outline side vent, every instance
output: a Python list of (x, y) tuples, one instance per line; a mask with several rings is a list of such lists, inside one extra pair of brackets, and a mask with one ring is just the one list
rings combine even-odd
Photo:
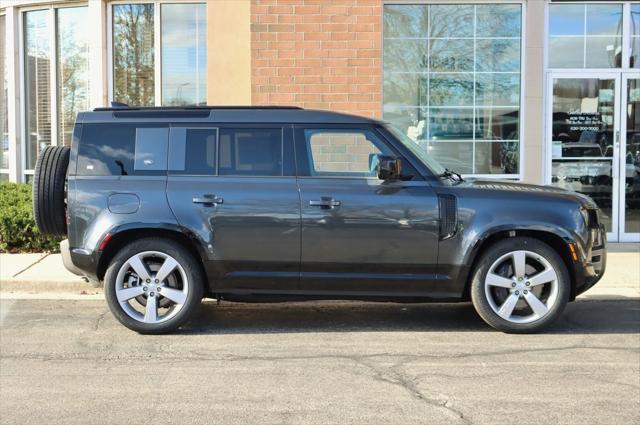
[(438, 195), (439, 205), (439, 220), (440, 224), (439, 229), (439, 239), (444, 240), (453, 237), (457, 230), (458, 219), (457, 212), (457, 201), (455, 196), (446, 194)]

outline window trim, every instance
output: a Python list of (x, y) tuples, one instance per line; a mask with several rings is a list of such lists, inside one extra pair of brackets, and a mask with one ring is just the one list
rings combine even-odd
[[(477, 6), (478, 5), (520, 5), (521, 16), (520, 39), (520, 69), (519, 73), (520, 89), (520, 97), (518, 106), (519, 114), (519, 123), (518, 158), (519, 162), (518, 173), (509, 174), (505, 173), (496, 174), (464, 173), (463, 177), (498, 179), (522, 181), (525, 175), (524, 139), (526, 128), (526, 81), (525, 77), (527, 66), (526, 58), (527, 18), (527, 0), (382, 0), (382, 7), (389, 5), (457, 5), (461, 4)], [(381, 28), (381, 36), (382, 42), (381, 51), (384, 52), (384, 30)], [(381, 96), (381, 106), (382, 112), (384, 115), (384, 89)], [(382, 55), (382, 84), (384, 84), (384, 55)], [(381, 19), (384, 19), (384, 11), (383, 9)], [(474, 104), (476, 94), (474, 89)], [(475, 145), (475, 140), (471, 140)], [(507, 142), (505, 141), (495, 141), (498, 142)], [(548, 11), (548, 4), (546, 8)]]
[(113, 7), (117, 5), (138, 4), (152, 4), (154, 8), (154, 92), (154, 106), (162, 106), (162, 45), (161, 41), (162, 33), (161, 28), (162, 24), (161, 19), (161, 5), (166, 4), (203, 4), (208, 8), (209, 6), (207, 0), (114, 0), (107, 3), (106, 23), (107, 37), (106, 35), (107, 53), (106, 63), (107, 65), (107, 99), (109, 103), (114, 102), (114, 92), (115, 88), (114, 79), (113, 42)]

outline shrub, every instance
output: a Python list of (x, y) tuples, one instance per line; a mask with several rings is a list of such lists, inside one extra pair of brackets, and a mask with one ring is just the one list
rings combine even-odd
[(61, 238), (43, 235), (38, 230), (33, 217), (32, 206), (32, 187), (28, 184), (19, 184), (3, 182), (0, 186), (0, 252), (41, 252), (46, 251), (53, 252), (58, 251)]

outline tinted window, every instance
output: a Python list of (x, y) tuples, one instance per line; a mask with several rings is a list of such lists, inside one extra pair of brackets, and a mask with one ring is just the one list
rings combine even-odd
[(220, 129), (219, 142), (219, 164), (218, 175), (224, 175), (281, 176), (283, 162), (282, 133), (281, 129)]
[(214, 175), (216, 171), (215, 166), (216, 162), (216, 141), (217, 129), (213, 128), (183, 128), (175, 127), (171, 129), (171, 137), (169, 161), (169, 170), (174, 174), (207, 175)]
[(388, 147), (369, 131), (363, 130), (319, 130), (310, 129), (304, 131), (312, 176), (338, 176), (361, 177), (377, 177), (377, 154), (392, 155), (392, 151)]
[(110, 123), (108, 124), (84, 124), (82, 132), (82, 139), (79, 145), (77, 171), (78, 175), (104, 176), (109, 175), (156, 175), (163, 174), (166, 169), (166, 161), (168, 137), (168, 128), (160, 128), (149, 126)]

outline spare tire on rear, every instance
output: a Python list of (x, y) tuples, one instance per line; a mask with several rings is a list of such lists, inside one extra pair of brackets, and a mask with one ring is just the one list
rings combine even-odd
[(70, 148), (65, 146), (47, 146), (41, 151), (36, 164), (33, 185), (33, 210), (35, 221), (39, 230), (44, 234), (63, 236), (67, 234), (66, 211), (66, 183), (70, 152)]

